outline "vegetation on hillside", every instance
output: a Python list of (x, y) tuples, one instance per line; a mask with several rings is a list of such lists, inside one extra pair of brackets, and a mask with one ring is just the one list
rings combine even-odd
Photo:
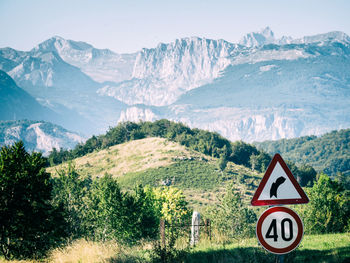
[[(82, 156), (97, 150), (105, 149), (111, 146), (133, 140), (149, 137), (158, 137), (165, 138), (178, 143), (203, 154), (218, 158), (223, 157), (230, 161), (250, 167), (250, 156), (262, 154), (254, 146), (241, 142), (232, 143), (228, 140), (224, 138), (217, 133), (198, 129), (192, 129), (180, 123), (172, 122), (164, 119), (153, 122), (141, 122), (137, 123), (129, 122), (120, 123), (115, 127), (110, 129), (106, 134), (98, 136), (94, 136), (89, 139), (83, 144), (79, 144), (74, 149), (69, 151), (65, 150), (58, 151), (54, 149), (49, 157), (50, 164), (53, 165)], [(271, 159), (267, 154), (259, 159), (261, 164), (255, 164), (256, 169), (267, 166)]]
[[(72, 150), (60, 150), (54, 149), (48, 158), (50, 165), (54, 165), (103, 149), (132, 140), (142, 139), (148, 137), (161, 137), (178, 143), (191, 149), (212, 157), (219, 158), (218, 166), (220, 170), (224, 170), (228, 161), (248, 167), (259, 172), (263, 172), (266, 168), (271, 160), (271, 156), (262, 151), (258, 150), (255, 146), (240, 141), (232, 142), (224, 138), (217, 133), (198, 129), (192, 129), (181, 123), (177, 123), (163, 119), (155, 122), (141, 122), (137, 123), (129, 122), (120, 123), (115, 127), (110, 129), (106, 134), (92, 137), (83, 144), (79, 144)], [(302, 186), (306, 186), (308, 184), (312, 184), (315, 173), (312, 167), (308, 166), (300, 169), (292, 163), (295, 175)]]
[(255, 144), (258, 148), (265, 151), (270, 154), (276, 153), (280, 153), (284, 158), (294, 162), (299, 165), (308, 164), (315, 168), (319, 172), (323, 172), (334, 177), (338, 173), (342, 173), (345, 175), (350, 175), (350, 129), (343, 129), (345, 130), (333, 131), (319, 137), (313, 136), (307, 136), (291, 139), (283, 139), (275, 141), (267, 141)]

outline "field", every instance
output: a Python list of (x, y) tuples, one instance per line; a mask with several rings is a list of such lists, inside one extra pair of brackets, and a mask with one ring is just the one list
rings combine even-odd
[[(47, 259), (40, 260), (40, 262), (65, 263), (93, 263), (102, 262), (119, 263), (126, 262), (151, 262), (151, 254), (152, 244), (146, 243), (135, 247), (127, 248), (112, 242), (106, 243), (97, 243), (80, 240), (65, 248), (53, 250)], [(257, 242), (256, 238), (252, 238), (224, 245), (220, 244), (215, 241), (203, 240), (197, 247), (188, 249), (184, 251), (181, 262), (198, 263), (224, 263), (233, 262), (237, 263), (258, 262), (275, 262), (276, 256), (265, 251)], [(294, 262), (321, 263), (326, 263), (350, 262), (350, 236), (348, 232), (343, 234), (308, 235), (304, 237), (299, 247), (294, 251), (284, 256), (285, 263)], [(1, 263), (12, 263), (19, 262), (26, 263), (39, 261), (10, 261), (0, 260)]]

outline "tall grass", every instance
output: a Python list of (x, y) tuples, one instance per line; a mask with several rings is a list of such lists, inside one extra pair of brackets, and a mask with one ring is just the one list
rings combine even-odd
[(114, 243), (100, 243), (89, 241), (83, 240), (79, 240), (61, 249), (56, 249), (52, 251), (49, 257), (48, 261), (56, 263), (71, 263), (82, 262), (80, 263), (111, 262), (112, 257), (118, 256), (119, 251), (119, 247)]

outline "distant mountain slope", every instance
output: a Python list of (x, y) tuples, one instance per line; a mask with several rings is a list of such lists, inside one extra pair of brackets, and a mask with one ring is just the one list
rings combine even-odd
[(47, 120), (51, 119), (54, 120), (58, 118), (58, 114), (47, 108), (39, 104), (35, 99), (22, 89), (18, 87), (12, 78), (7, 74), (3, 71), (0, 70), (0, 109), (1, 107), (0, 116), (0, 120), (29, 119), (38, 119)]
[(40, 120), (52, 122), (66, 127), (73, 130), (85, 129), (92, 125), (88, 121), (81, 116), (75, 111), (61, 105), (52, 103), (49, 103), (45, 100), (37, 98), (37, 100), (24, 90), (16, 85), (15, 81), (6, 73), (0, 69), (0, 105), (1, 109), (0, 114), (0, 120), (6, 121), (7, 120), (19, 120), (23, 119), (34, 120)]
[(259, 143), (253, 143), (259, 148), (271, 154), (277, 153), (281, 153), (283, 157), (299, 164), (307, 163), (312, 165), (316, 170), (321, 171), (334, 176), (337, 172), (341, 172), (347, 175), (350, 175), (350, 129), (344, 129), (346, 130), (334, 131), (318, 137), (314, 136), (308, 136), (292, 139), (284, 139), (276, 141), (267, 141)]
[(344, 33), (338, 31), (295, 39), (288, 37), (276, 38), (271, 29), (267, 27), (260, 31), (247, 34), (239, 44), (225, 41), (194, 37), (181, 38), (169, 43), (161, 43), (154, 48), (143, 49), (134, 54), (119, 54), (107, 49), (96, 49), (92, 45), (82, 42), (53, 37), (41, 43), (28, 52), (17, 51), (10, 48), (0, 49), (0, 68), (13, 77), (17, 84), (43, 105), (63, 114), (68, 119), (74, 113), (77, 130), (88, 135), (100, 134), (119, 121), (136, 121), (143, 120), (152, 121), (164, 118), (182, 122), (194, 127), (216, 131), (231, 140), (243, 140), (248, 142), (322, 134), (331, 131), (350, 127), (350, 79), (348, 75), (350, 67), (350, 38)]
[(11, 145), (15, 142), (22, 140), (27, 150), (32, 151), (36, 151), (41, 152), (45, 155), (48, 155), (50, 151), (54, 148), (58, 149), (63, 148), (71, 148), (75, 147), (77, 143), (80, 143), (84, 141), (84, 138), (75, 133), (67, 131), (67, 130), (57, 125), (48, 122), (38, 121), (20, 120), (22, 121), (0, 121), (0, 146)]
[(157, 106), (161, 106), (168, 105), (176, 101), (176, 99), (187, 91), (210, 82), (219, 76), (220, 72), (230, 64), (229, 55), (237, 49), (237, 44), (233, 44), (223, 40), (214, 40), (195, 37), (179, 39), (169, 44), (160, 43), (156, 48), (150, 49), (142, 49), (137, 55), (131, 80), (122, 82), (117, 85), (107, 85), (100, 89), (99, 93), (114, 97), (128, 104), (141, 104)]

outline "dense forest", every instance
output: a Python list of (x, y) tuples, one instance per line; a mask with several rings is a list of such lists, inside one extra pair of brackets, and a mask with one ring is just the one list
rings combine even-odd
[(313, 167), (319, 172), (323, 172), (331, 176), (336, 176), (338, 172), (347, 177), (350, 173), (350, 129), (343, 129), (345, 130), (333, 131), (331, 132), (319, 137), (313, 136), (307, 136), (291, 139), (284, 139), (276, 141), (269, 141), (258, 143), (254, 143), (258, 148), (270, 154), (277, 153), (282, 154), (284, 158), (294, 162), (299, 165), (307, 163)]
[[(165, 138), (207, 155), (214, 157), (219, 158), (222, 164), (224, 164), (229, 161), (239, 164), (260, 172), (264, 172), (271, 160), (271, 156), (262, 150), (258, 150), (254, 145), (248, 144), (241, 141), (231, 142), (217, 133), (199, 129), (192, 129), (181, 123), (174, 122), (164, 119), (153, 122), (138, 122), (140, 123), (127, 122), (119, 123), (116, 127), (110, 128), (106, 134), (97, 136), (93, 136), (84, 143), (77, 145), (73, 150), (53, 149), (48, 159), (51, 166), (83, 156), (96, 150), (106, 149), (111, 146), (133, 140), (142, 139), (148, 137), (158, 137)], [(294, 175), (302, 186), (306, 186), (307, 184), (311, 184), (316, 177), (316, 172), (311, 166), (303, 164), (299, 168), (292, 162), (287, 162)]]

